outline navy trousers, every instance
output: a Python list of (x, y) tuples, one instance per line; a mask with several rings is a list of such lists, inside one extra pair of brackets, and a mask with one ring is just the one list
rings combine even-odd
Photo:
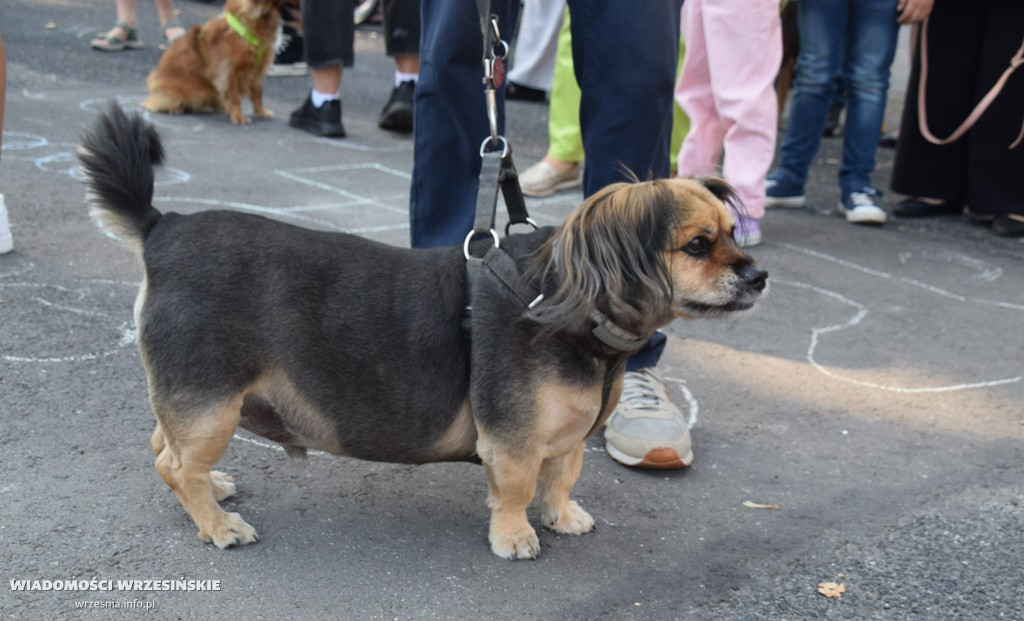
[[(575, 73), (582, 92), (580, 119), (586, 162), (583, 183), (584, 194), (588, 196), (608, 184), (636, 177), (666, 177), (669, 173), (669, 147), (682, 0), (569, 0)], [(460, 246), (473, 224), (480, 168), (480, 145), (489, 135), (482, 81), (482, 37), (475, 3), (470, 0), (421, 0), (420, 76), (415, 95), (414, 169), (412, 177), (410, 214), (412, 247)], [(519, 0), (492, 0), (492, 13), (498, 15), (503, 38), (509, 39), (519, 8)], [(656, 364), (666, 340), (659, 333), (628, 363), (631, 370)], [(503, 92), (499, 92), (499, 132), (504, 133), (504, 103)]]
[[(582, 93), (580, 117), (585, 156), (584, 195), (589, 195), (610, 183), (627, 180), (630, 171), (640, 178), (668, 176), (673, 94), (678, 47), (681, 0), (570, 0), (574, 68)], [(419, 80), (415, 96), (414, 164), (410, 207), (412, 247), (458, 246), (472, 227), (480, 167), (479, 146), (489, 135), (482, 84), (482, 42), (477, 9), (471, 0), (422, 0), (421, 7), (422, 32)], [(498, 15), (503, 37), (509, 38), (518, 13), (519, 1), (493, 0), (492, 12)], [(499, 93), (499, 132), (503, 132), (503, 93)]]

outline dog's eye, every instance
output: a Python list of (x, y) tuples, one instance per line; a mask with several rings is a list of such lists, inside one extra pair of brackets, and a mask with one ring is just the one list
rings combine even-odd
[(692, 256), (700, 258), (707, 255), (710, 251), (710, 241), (705, 237), (701, 236), (695, 238), (686, 244), (682, 249), (683, 251)]

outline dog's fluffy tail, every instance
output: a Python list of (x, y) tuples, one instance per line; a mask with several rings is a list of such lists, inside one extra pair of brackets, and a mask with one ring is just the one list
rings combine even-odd
[(112, 103), (84, 133), (77, 153), (87, 188), (87, 200), (90, 205), (90, 216), (104, 228), (140, 251), (144, 240), (161, 215), (152, 205), (154, 182), (154, 168), (164, 161), (164, 151), (157, 132), (137, 114), (129, 116), (116, 104)]

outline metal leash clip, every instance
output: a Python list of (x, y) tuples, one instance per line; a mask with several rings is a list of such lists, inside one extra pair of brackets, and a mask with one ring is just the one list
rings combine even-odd
[(499, 139), (498, 130), (498, 120), (496, 91), (503, 86), (506, 75), (504, 60), (508, 55), (509, 49), (508, 43), (501, 39), (497, 16), (492, 14), (489, 19), (485, 44), (486, 53), (483, 60), (484, 72), (483, 79), (491, 141), (496, 147)]

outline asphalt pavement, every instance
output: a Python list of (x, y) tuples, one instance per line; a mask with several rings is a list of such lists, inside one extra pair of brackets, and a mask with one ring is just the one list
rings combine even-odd
[[(142, 271), (133, 254), (101, 234), (89, 220), (72, 153), (81, 131), (108, 99), (134, 110), (145, 95), (144, 78), (160, 56), (153, 3), (138, 2), (144, 50), (115, 54), (92, 52), (87, 41), (113, 23), (113, 4), (71, 0), (3, 0), (0, 25), (9, 63), (0, 186), (10, 213), (16, 251), (0, 257), (0, 609), (10, 619), (154, 618), (325, 619), (1022, 619), (1024, 603), (1024, 245), (952, 216), (926, 221), (892, 219), (882, 228), (852, 226), (834, 215), (840, 140), (827, 138), (814, 164), (806, 209), (770, 211), (763, 223), (765, 242), (751, 252), (770, 272), (770, 291), (757, 311), (730, 321), (675, 322), (661, 367), (674, 397), (693, 422), (695, 463), (685, 471), (649, 472), (620, 467), (605, 454), (601, 438), (591, 438), (576, 498), (597, 519), (597, 531), (577, 538), (544, 531), (531, 510), (544, 549), (536, 562), (508, 562), (489, 553), (484, 473), (474, 464), (393, 465), (322, 456), (293, 461), (269, 444), (240, 431), (220, 465), (238, 480), (239, 494), (224, 503), (256, 527), (262, 538), (254, 545), (222, 551), (196, 540), (194, 524), (156, 473), (147, 440), (154, 425), (132, 329), (132, 306)], [(357, 65), (343, 75), (346, 140), (321, 140), (287, 126), (287, 114), (304, 100), (308, 77), (267, 77), (265, 99), (277, 118), (237, 128), (223, 116), (150, 116), (167, 146), (167, 165), (158, 176), (154, 204), (163, 211), (241, 210), (319, 229), (345, 231), (406, 246), (412, 139), (376, 128), (376, 117), (390, 90), (392, 68), (376, 25), (357, 33)], [(510, 101), (507, 132), (521, 170), (546, 150), (546, 106)], [(581, 198), (577, 191), (527, 203), (541, 224), (556, 224)], [(216, 14), (216, 6), (179, 0), (183, 21), (196, 24)], [(875, 183), (887, 190), (893, 152), (880, 148)], [(888, 119), (898, 118), (906, 62), (901, 55)], [(817, 592), (825, 581), (843, 586), (838, 599)]]

